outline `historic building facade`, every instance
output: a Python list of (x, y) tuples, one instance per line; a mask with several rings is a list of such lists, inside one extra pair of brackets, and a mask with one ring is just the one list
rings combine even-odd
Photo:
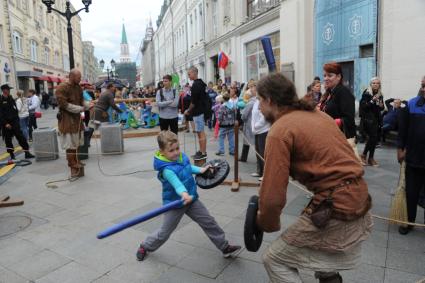
[(94, 47), (91, 41), (84, 41), (82, 42), (83, 46), (83, 66), (82, 79), (87, 81), (91, 83), (95, 83), (100, 72), (99, 68), (98, 59), (95, 57), (94, 52)]
[[(2, 71), (0, 77), (1, 82), (8, 82), (19, 89), (26, 90), (33, 87), (39, 93), (43, 91), (52, 92), (55, 85), (65, 79), (69, 71), (69, 56), (67, 40), (66, 21), (64, 17), (58, 15), (54, 12), (49, 14), (46, 13), (46, 8), (41, 1), (29, 0), (3, 0), (1, 9), (0, 40), (2, 44), (0, 53), (2, 57), (1, 61)], [(83, 55), (80, 20), (78, 16), (72, 19), (75, 67), (82, 70), (83, 66)], [(60, 10), (65, 10), (65, 0), (57, 0), (54, 6)], [(6, 68), (10, 72), (4, 72)]]

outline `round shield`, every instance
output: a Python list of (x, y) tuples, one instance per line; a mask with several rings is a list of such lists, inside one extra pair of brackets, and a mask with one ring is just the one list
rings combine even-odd
[(244, 240), (246, 248), (249, 251), (254, 252), (258, 251), (262, 243), (263, 237), (263, 231), (258, 228), (256, 224), (256, 220), (258, 208), (258, 196), (255, 195), (250, 198), (247, 209), (244, 227)]
[(202, 174), (198, 174), (195, 179), (198, 186), (203, 189), (209, 189), (217, 186), (221, 184), (225, 179), (228, 175), (230, 171), (230, 166), (226, 160), (214, 159), (216, 160), (211, 160), (205, 163), (204, 166), (211, 165), (211, 168)]

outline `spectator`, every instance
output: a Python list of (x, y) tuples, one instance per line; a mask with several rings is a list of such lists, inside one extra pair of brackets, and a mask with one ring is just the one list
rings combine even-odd
[(47, 110), (49, 106), (49, 98), (50, 100), (49, 94), (44, 91), (43, 90), (41, 97), (42, 95), (42, 100), (41, 104), (42, 104), (44, 109)]
[[(378, 134), (379, 124), (381, 113), (384, 109), (383, 96), (381, 92), (381, 84), (379, 78), (375, 77), (370, 80), (370, 86), (363, 92), (362, 97), (360, 101), (360, 107), (362, 111), (363, 124), (364, 130), (368, 137), (363, 153), (360, 157), (363, 165), (369, 165), (377, 167), (378, 165), (374, 158), (374, 154), (377, 142), (378, 142)], [(369, 152), (369, 158), (366, 157)]]
[(24, 136), (27, 141), (28, 139), (28, 129), (29, 117), (28, 102), (28, 98), (24, 96), (22, 91), (18, 90), (16, 94), (17, 96), (16, 105), (18, 112), (20, 126), (22, 133)]
[(0, 105), (0, 127), (2, 134), (6, 147), (11, 159), (15, 159), (14, 151), (14, 147), (12, 142), (12, 138), (15, 137), (22, 148), (25, 152), (25, 158), (35, 158), (29, 151), (29, 147), (28, 143), (21, 130), (20, 125), (18, 111), (17, 107), (15, 102), (10, 94), (10, 89), (12, 89), (9, 85), (5, 84), (1, 86)]
[(252, 119), (252, 110), (256, 100), (256, 91), (255, 82), (251, 82), (249, 89), (245, 92), (244, 97), (248, 98), (248, 101), (243, 110), (241, 116), (243, 123), (243, 143), (242, 152), (239, 161), (246, 163), (249, 152), (250, 146), (249, 144), (255, 144), (255, 137), (252, 131), (251, 121)]
[(230, 96), (227, 94), (222, 96), (224, 102), (220, 107), (218, 111), (219, 133), (219, 147), (218, 151), (215, 155), (221, 156), (225, 154), (224, 141), (227, 135), (229, 146), (229, 154), (234, 156), (234, 129), (236, 118), (236, 107), (230, 100)]
[(323, 68), (324, 72), (324, 80), (326, 92), (328, 96), (323, 106), (323, 111), (336, 120), (341, 123), (341, 129), (344, 133), (349, 143), (352, 147), (354, 152), (360, 161), (360, 157), (358, 154), (357, 148), (355, 143), (356, 129), (354, 118), (355, 116), (355, 98), (349, 89), (342, 84), (343, 75), (341, 65), (332, 61), (331, 63), (324, 64)]
[(320, 80), (318, 81), (315, 80), (312, 84), (311, 87), (313, 101), (314, 101), (316, 105), (319, 104), (320, 101), (322, 96), (321, 89), (321, 84)]
[[(190, 87), (188, 83), (184, 86), (184, 87), (180, 94), (179, 105), (178, 104), (179, 110), (179, 112), (183, 114), (189, 107), (190, 106), (191, 98)], [(195, 132), (195, 128), (193, 120), (193, 118), (191, 115), (187, 115), (184, 119), (185, 123), (186, 131), (188, 133), (190, 132), (190, 128), (191, 126), (193, 132)]]
[(159, 89), (156, 95), (156, 103), (158, 107), (159, 111), (159, 119), (160, 127), (161, 131), (166, 131), (170, 129), (173, 133), (178, 134), (178, 107), (179, 97), (176, 93), (176, 90), (171, 87), (172, 77), (171, 75), (165, 75), (163, 78), (163, 88)]
[(264, 117), (259, 108), (259, 101), (260, 100), (256, 99), (253, 106), (252, 110), (252, 114), (251, 125), (252, 131), (255, 137), (255, 149), (258, 154), (256, 154), (257, 160), (257, 172), (250, 174), (254, 177), (259, 177), (259, 181), (262, 181), (262, 178), (264, 170), (264, 153), (266, 140), (268, 132), (270, 128), (270, 123), (266, 121)]
[[(425, 190), (425, 85), (422, 85), (420, 91), (421, 95), (415, 97), (409, 100), (407, 107), (400, 112), (397, 158), (399, 162), (406, 161), (406, 169), (405, 173), (406, 179), (406, 194), (408, 218), (408, 222), (416, 222), (417, 207), (421, 190)], [(399, 226), (399, 233), (404, 235), (410, 232), (413, 228), (413, 226)]]
[(40, 100), (36, 94), (35, 90), (31, 89), (29, 90), (28, 91), (28, 99), (29, 119), (29, 126), (28, 124), (29, 132), (29, 141), (32, 142), (32, 134), (33, 130), (37, 129), (37, 119), (35, 113), (41, 111), (40, 108)]
[(188, 73), (189, 79), (193, 81), (191, 89), (191, 103), (189, 107), (185, 112), (185, 116), (192, 116), (195, 124), (195, 132), (197, 133), (199, 144), (200, 150), (192, 157), (195, 159), (202, 159), (207, 157), (206, 147), (207, 143), (205, 134), (204, 129), (205, 122), (204, 115), (206, 111), (210, 111), (212, 109), (206, 109), (206, 105), (209, 104), (209, 98), (206, 92), (206, 84), (202, 80), (198, 78), (198, 69), (193, 66), (189, 68)]

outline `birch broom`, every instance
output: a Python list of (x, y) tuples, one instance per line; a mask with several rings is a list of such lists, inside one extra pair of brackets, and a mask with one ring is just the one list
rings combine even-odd
[[(404, 160), (400, 166), (400, 172), (398, 186), (396, 190), (394, 198), (392, 200), (390, 214), (390, 218), (396, 220), (406, 222), (408, 221), (407, 210), (406, 193), (405, 186), (405, 171), (406, 165)], [(400, 223), (394, 221), (390, 221), (390, 223), (396, 224), (400, 225)]]

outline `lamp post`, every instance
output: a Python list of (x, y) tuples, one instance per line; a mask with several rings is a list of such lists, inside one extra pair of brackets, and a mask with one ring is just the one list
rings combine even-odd
[[(107, 71), (108, 81), (109, 83), (110, 77), (110, 73), (113, 80), (115, 77), (114, 72), (116, 63), (113, 58), (110, 62), (111, 69), (109, 69), (109, 66), (107, 66), (106, 71)], [(102, 70), (103, 70), (105, 66), (105, 62), (102, 58), (99, 62), (99, 65)]]
[(74, 60), (73, 45), (72, 32), (71, 19), (84, 9), (88, 14), (89, 10), (89, 6), (92, 2), (92, 0), (82, 0), (82, 4), (83, 3), (85, 7), (78, 10), (74, 12), (71, 11), (71, 4), (69, 0), (66, 1), (66, 8), (65, 12), (62, 12), (52, 7), (55, 3), (55, 0), (42, 0), (42, 3), (46, 5), (47, 9), (47, 13), (52, 13), (50, 12), (54, 11), (63, 16), (67, 19), (67, 23), (68, 43), (69, 49), (70, 65), (70, 69), (73, 69), (75, 67)]

